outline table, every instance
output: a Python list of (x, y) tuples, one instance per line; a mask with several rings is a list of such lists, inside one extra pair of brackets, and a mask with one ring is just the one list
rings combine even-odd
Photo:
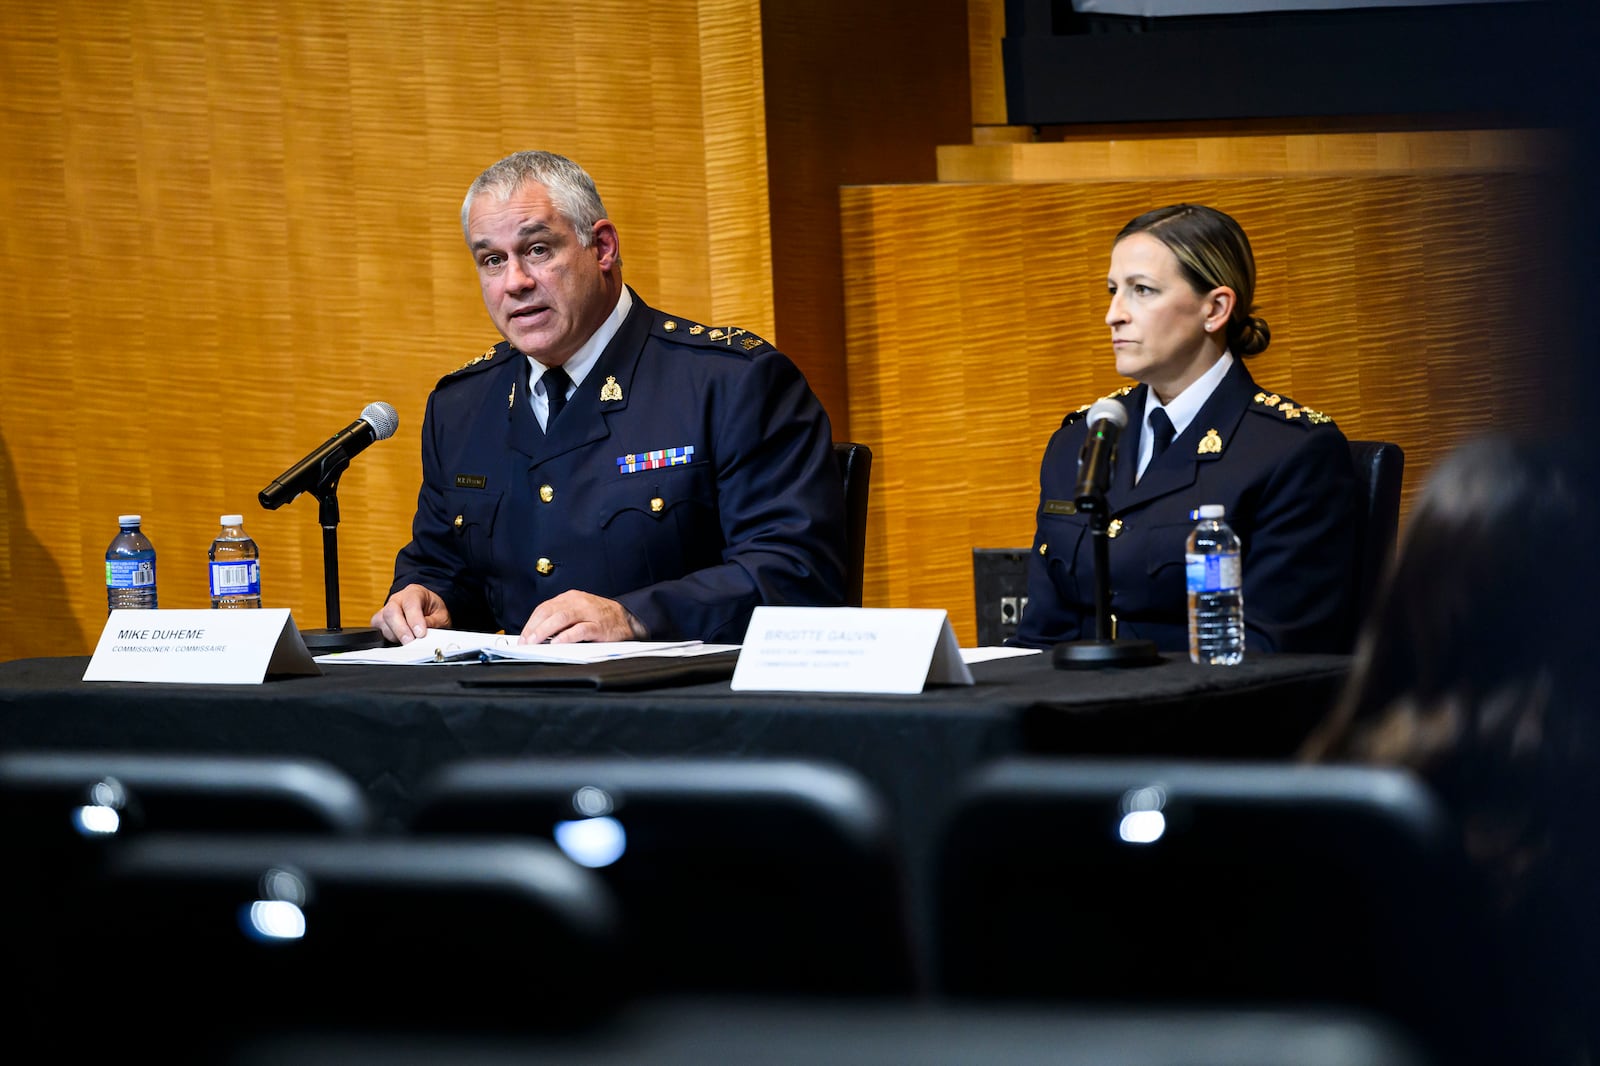
[(1047, 752), (1246, 758), (1286, 757), (1332, 701), (1349, 670), (1347, 655), (1259, 655), (1234, 668), (1201, 667), (1171, 655), (1152, 667), (1058, 671), (1043, 654), (974, 663), (974, 686), (934, 686), (916, 696), (733, 692), (727, 680), (638, 691), (596, 691), (466, 687), (461, 681), (505, 666), (326, 666), (323, 676), (275, 677), (255, 686), (81, 681), (88, 657), (31, 658), (0, 663), (0, 747), (299, 755), (322, 758), (341, 768), (366, 789), (382, 821), (402, 824), (420, 779), (451, 760), (475, 756), (588, 754), (641, 756), (726, 754), (816, 758), (843, 764), (863, 774), (901, 818), (924, 812), (976, 764), (1006, 754)]
[(633, 692), (466, 687), (462, 682), (505, 665), (382, 666), (329, 664), (321, 676), (275, 677), (254, 686), (81, 681), (88, 657), (29, 658), (0, 663), (0, 749), (106, 750), (287, 755), (320, 758), (343, 770), (364, 788), (383, 827), (401, 828), (425, 775), (451, 761), (476, 756), (553, 755), (731, 755), (819, 759), (857, 770), (882, 797), (896, 826), (901, 854), (914, 884), (913, 914), (924, 913), (937, 834), (964, 775), (989, 759), (1028, 752), (1254, 759), (1287, 757), (1331, 702), (1348, 673), (1349, 656), (1263, 654), (1234, 667), (1202, 667), (1170, 654), (1151, 667), (1058, 670), (1044, 654), (975, 662), (973, 686), (936, 686), (914, 696), (733, 692), (726, 679)]

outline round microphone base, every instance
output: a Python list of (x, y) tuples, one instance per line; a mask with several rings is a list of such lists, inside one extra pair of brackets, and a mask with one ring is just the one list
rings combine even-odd
[(382, 647), (385, 642), (379, 631), (371, 627), (353, 628), (330, 628), (301, 630), (300, 634), (308, 650), (313, 656), (353, 650), (365, 650)]
[(1111, 640), (1083, 640), (1058, 643), (1052, 648), (1053, 667), (1060, 669), (1087, 669), (1107, 667), (1129, 667), (1154, 665), (1162, 661), (1154, 641), (1147, 640), (1115, 639)]

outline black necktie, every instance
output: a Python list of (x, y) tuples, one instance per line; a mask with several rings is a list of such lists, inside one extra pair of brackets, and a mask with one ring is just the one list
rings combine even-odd
[(567, 402), (567, 389), (572, 381), (562, 366), (548, 368), (541, 378), (546, 390), (548, 409), (545, 429), (547, 433)]
[(1150, 463), (1156, 461), (1171, 443), (1175, 434), (1175, 428), (1165, 410), (1159, 407), (1152, 410), (1148, 420), (1152, 433), (1152, 449)]

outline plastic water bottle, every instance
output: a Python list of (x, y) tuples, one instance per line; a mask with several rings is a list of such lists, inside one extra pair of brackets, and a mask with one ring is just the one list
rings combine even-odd
[(141, 530), (142, 515), (125, 513), (118, 518), (120, 530), (108, 547), (105, 557), (108, 613), (118, 609), (157, 609), (156, 553), (151, 542)]
[(258, 545), (242, 528), (243, 517), (238, 514), (220, 515), (221, 530), (209, 549), (209, 558), (211, 607), (215, 609), (258, 608), (262, 607)]
[(1224, 519), (1224, 505), (1208, 504), (1199, 509), (1200, 520), (1187, 540), (1186, 565), (1190, 658), (1195, 663), (1215, 665), (1235, 665), (1243, 660), (1245, 640), (1243, 612), (1241, 547), (1238, 537)]

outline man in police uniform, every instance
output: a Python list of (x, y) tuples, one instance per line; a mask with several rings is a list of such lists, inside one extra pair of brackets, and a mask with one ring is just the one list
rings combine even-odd
[[(1356, 627), (1357, 490), (1348, 441), (1327, 416), (1257, 386), (1243, 361), (1267, 348), (1271, 331), (1252, 308), (1256, 269), (1248, 240), (1234, 219), (1205, 205), (1179, 204), (1149, 212), (1129, 222), (1113, 243), (1107, 316), (1118, 372), (1139, 382), (1116, 393), (1129, 415), (1105, 498), (1111, 613), (1118, 639), (1153, 641), (1161, 651), (1188, 651), (1185, 545), (1202, 504), (1222, 504), (1241, 544), (1246, 649), (1267, 652), (1349, 652)], [(1076, 507), (1077, 463), (1088, 432), (1087, 407), (1067, 416), (1047, 446), (1040, 473), (1040, 499), (1027, 583), (1028, 602), (1011, 643), (1035, 647), (1098, 638), (1095, 566), (1090, 518)]]
[(439, 381), (428, 401), (422, 433), (423, 478), (411, 541), (398, 554), (389, 598), (371, 621), (387, 640), (409, 643), (432, 627), (520, 634), (522, 642), (698, 639), (740, 644), (754, 608), (763, 604), (837, 606), (845, 603), (845, 503), (827, 415), (795, 364), (745, 329), (708, 327), (651, 309), (622, 282), (619, 237), (588, 174), (571, 161), (547, 152), (519, 152), (491, 166), (470, 186), (461, 218), (488, 311), (505, 341)]

